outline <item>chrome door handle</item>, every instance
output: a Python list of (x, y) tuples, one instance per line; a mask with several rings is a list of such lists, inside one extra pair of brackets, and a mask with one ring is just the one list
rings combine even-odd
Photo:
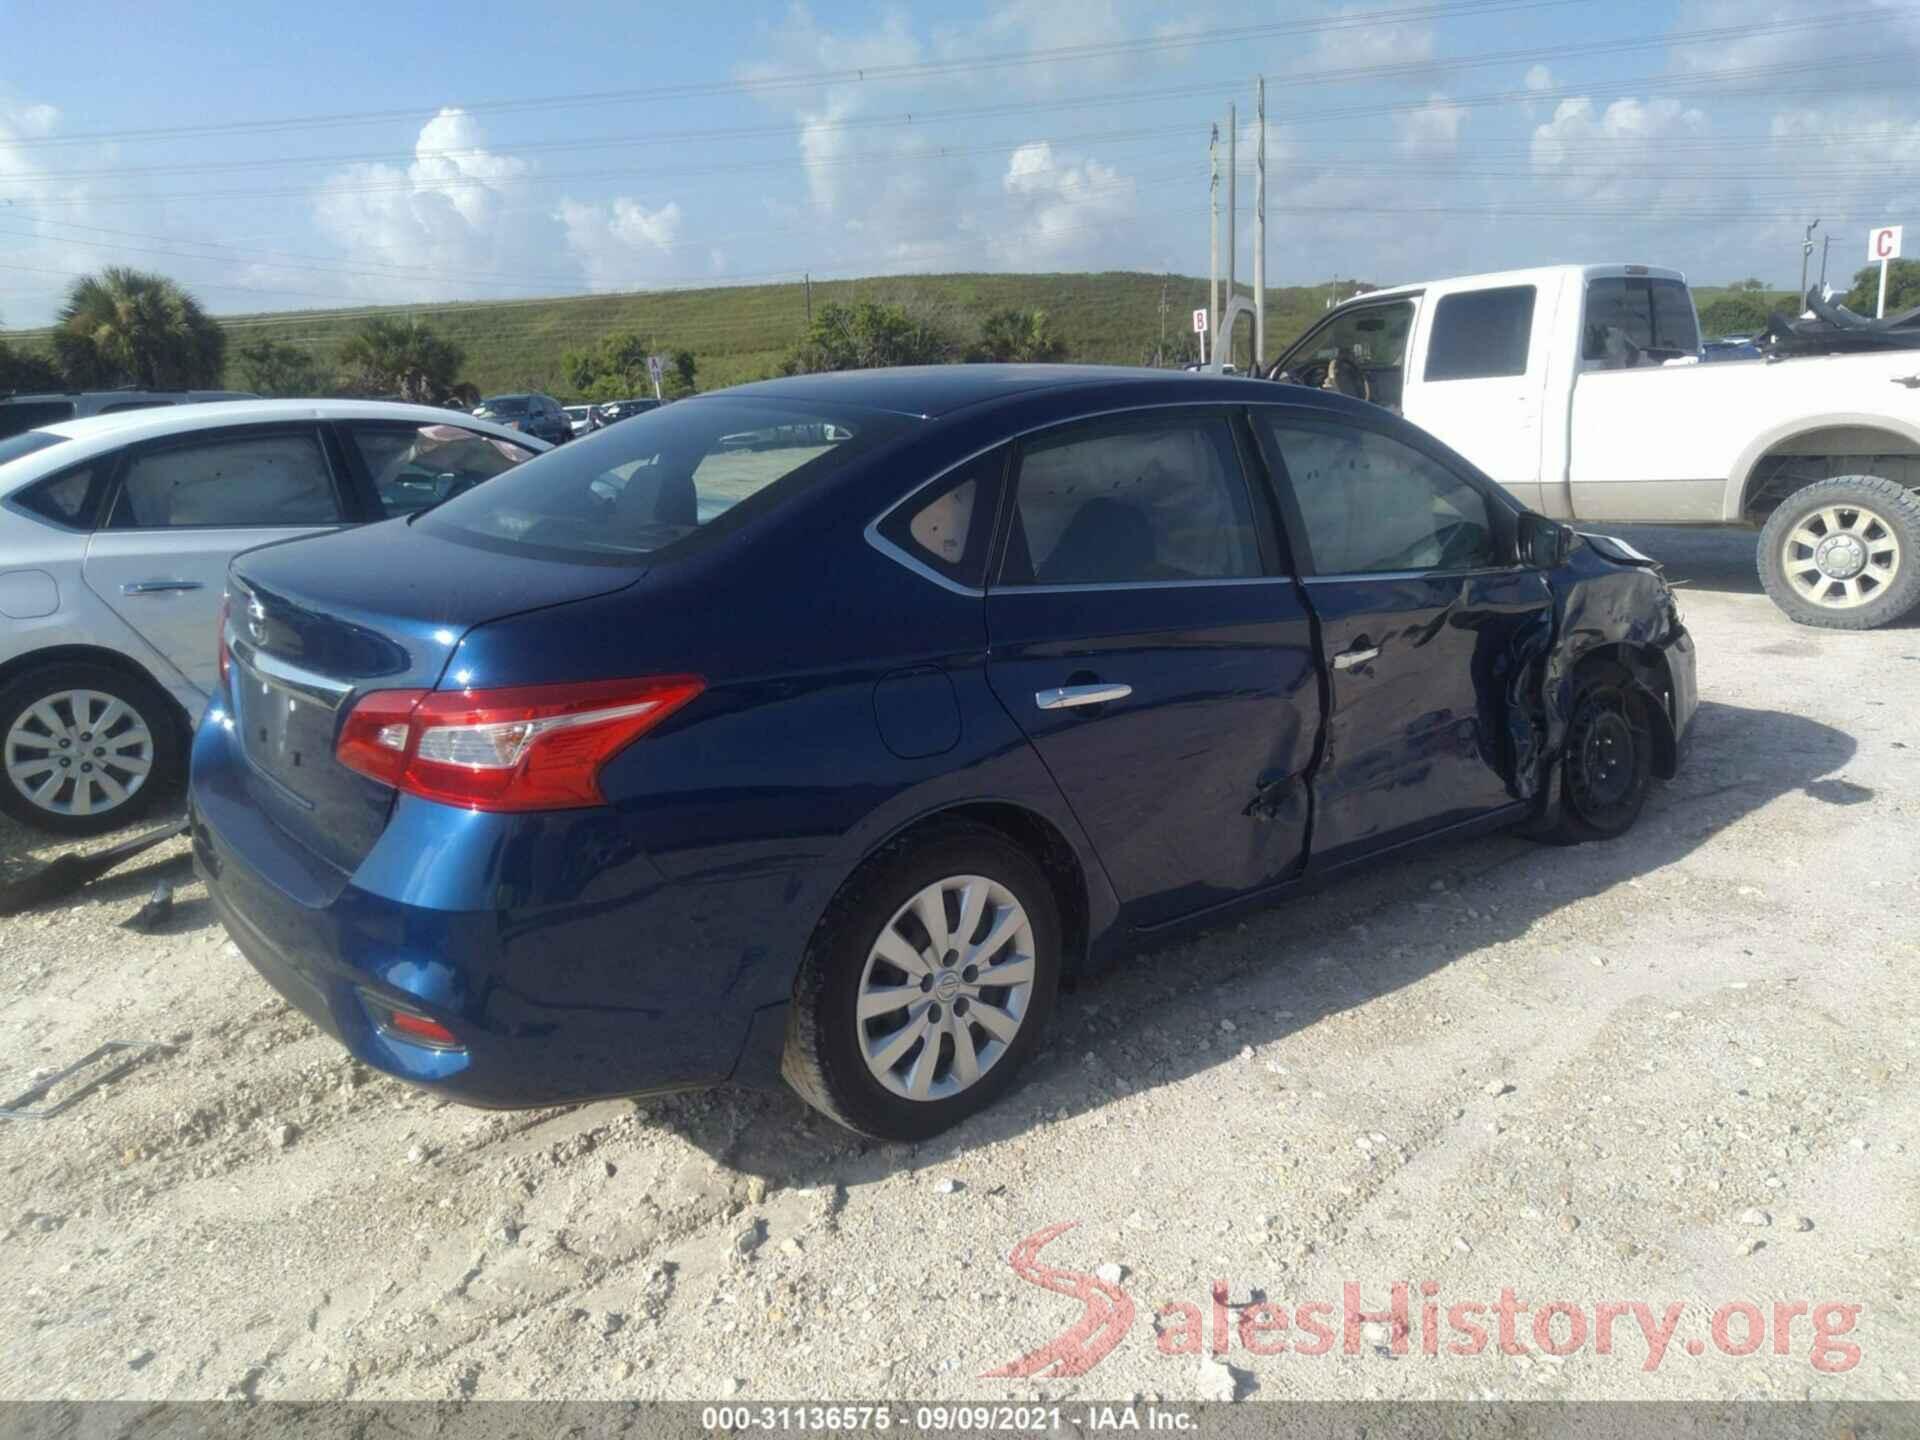
[(1061, 687), (1037, 691), (1034, 697), (1036, 705), (1043, 710), (1053, 710), (1100, 704), (1127, 698), (1132, 692), (1130, 686), (1123, 684), (1090, 684), (1075, 686)]
[(123, 585), (123, 594), (128, 595), (154, 594), (158, 593), (194, 591), (204, 588), (203, 582), (184, 580), (148, 580), (137, 582), (130, 582)]
[(1377, 658), (1381, 653), (1378, 646), (1361, 649), (1351, 649), (1334, 656), (1332, 663), (1335, 670), (1348, 670), (1367, 663)]

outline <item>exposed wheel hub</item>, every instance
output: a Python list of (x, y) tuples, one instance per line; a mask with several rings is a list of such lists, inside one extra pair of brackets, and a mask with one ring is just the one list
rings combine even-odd
[(1631, 792), (1637, 771), (1636, 735), (1628, 718), (1616, 703), (1595, 704), (1576, 722), (1575, 743), (1571, 760), (1573, 785), (1580, 807), (1590, 813), (1605, 811), (1625, 800)]
[(1846, 580), (1856, 575), (1866, 567), (1868, 555), (1865, 545), (1852, 534), (1834, 534), (1824, 539), (1815, 550), (1815, 562), (1822, 573), (1832, 580)]

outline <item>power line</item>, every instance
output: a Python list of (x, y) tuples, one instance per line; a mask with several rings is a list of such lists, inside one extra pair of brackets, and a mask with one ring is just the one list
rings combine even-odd
[[(290, 167), (503, 157), (607, 148), (704, 143), (906, 126), (918, 128), (942, 121), (1104, 106), (1239, 90), (1238, 79), (1211, 87), (1187, 85), (1149, 90), (1134, 88), (1040, 101), (1003, 102), (991, 105), (893, 111), (797, 126), (787, 123), (642, 132), (579, 139), (436, 149), (173, 163), (169, 164), (34, 172), (34, 182), (171, 174), (221, 173)], [(1316, 87), (1467, 69), (1665, 48), (1854, 23), (1885, 21), (1886, 9), (1875, 7), (1788, 19), (1556, 45), (1319, 70), (1303, 75), (1263, 77), (1276, 89)]]
[[(756, 77), (621, 90), (568, 92), (549, 96), (449, 103), (434, 107), (486, 113), (563, 108), (609, 103), (680, 100), (725, 94), (747, 94), (839, 84), (872, 85), (1029, 66), (1068, 63), (1301, 34), (1331, 33), (1421, 20), (1451, 18), (1591, 4), (1594, 0), (1442, 0), (1436, 3), (1313, 19), (1285, 21), (935, 61), (771, 74)], [(405, 108), (83, 132), (55, 137), (35, 137), (9, 142), (21, 148), (62, 146), (108, 140), (125, 142), (239, 133), (274, 133), (417, 118), (422, 106)]]

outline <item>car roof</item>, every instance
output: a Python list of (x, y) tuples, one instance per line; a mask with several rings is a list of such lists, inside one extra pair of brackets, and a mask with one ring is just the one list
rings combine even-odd
[(933, 418), (978, 405), (1049, 391), (1094, 388), (1112, 389), (1117, 403), (1151, 403), (1147, 391), (1173, 385), (1182, 399), (1209, 400), (1207, 389), (1218, 389), (1218, 398), (1227, 403), (1247, 403), (1249, 379), (1199, 373), (1118, 366), (1031, 364), (959, 364), (819, 373), (752, 383), (692, 399), (755, 397), (855, 406), (921, 418)]
[(384, 420), (421, 424), (458, 424), (536, 451), (550, 448), (543, 442), (513, 429), (445, 408), (380, 401), (292, 399), (253, 400), (157, 407), (55, 422), (35, 428), (37, 432), (61, 435), (68, 443), (52, 445), (0, 467), (0, 490), (10, 491), (43, 475), (128, 444), (244, 424), (282, 423), (293, 421)]

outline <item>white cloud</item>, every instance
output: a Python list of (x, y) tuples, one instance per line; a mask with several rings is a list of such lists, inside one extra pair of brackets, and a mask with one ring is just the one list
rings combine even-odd
[(562, 201), (557, 214), (565, 231), (565, 246), (584, 268), (588, 289), (599, 291), (635, 289), (673, 273), (670, 263), (682, 222), (681, 207), (674, 201), (652, 210), (631, 199), (622, 197), (603, 205), (567, 199)]
[[(584, 281), (589, 289), (635, 288), (673, 273), (670, 257), (684, 219), (679, 204), (670, 200), (652, 207), (626, 196), (591, 202), (568, 197), (544, 205), (531, 181), (537, 172), (531, 161), (489, 150), (483, 128), (469, 112), (447, 107), (422, 124), (410, 163), (403, 167), (377, 163), (351, 165), (327, 178), (313, 196), (316, 228), (337, 243), (360, 273), (328, 277), (363, 299), (377, 301), (507, 298), (563, 292)], [(264, 284), (288, 284), (287, 270), (261, 265), (254, 270)]]
[(1105, 229), (1133, 214), (1135, 203), (1135, 183), (1112, 167), (1091, 158), (1077, 163), (1058, 156), (1049, 142), (1039, 141), (1022, 146), (1011, 156), (1001, 186), (1013, 203), (1009, 219), (995, 226), (989, 243), (993, 256), (1011, 267), (1037, 267), (1059, 263), (1070, 256), (1091, 254)]
[(1312, 53), (1315, 62), (1312, 68), (1342, 70), (1372, 66), (1411, 64), (1432, 59), (1435, 49), (1435, 35), (1432, 26), (1399, 21), (1363, 22), (1376, 6), (1356, 6), (1339, 9), (1330, 18), (1362, 22), (1317, 32)]
[(376, 162), (353, 164), (323, 181), (312, 202), (318, 229), (341, 246), (349, 260), (369, 268), (405, 269), (406, 275), (359, 274), (337, 277), (342, 285), (369, 300), (435, 299), (512, 293), (485, 282), (491, 272), (504, 272), (514, 267), (550, 272), (524, 212), (531, 195), (523, 183), (531, 168), (527, 161), (487, 151), (479, 122), (462, 110), (447, 107), (424, 124), (416, 140), (413, 159), (405, 168)]
[[(1681, 73), (1716, 75), (1757, 67), (1837, 61), (1845, 63), (1824, 72), (1849, 93), (1911, 90), (1911, 57), (1920, 44), (1920, 12), (1891, 0), (1873, 0), (1845, 6), (1843, 16), (1828, 15), (1800, 0), (1682, 0), (1672, 28), (1680, 33), (1715, 28), (1739, 33), (1674, 46), (1673, 67)], [(1844, 15), (1871, 11), (1870, 18), (1849, 21)]]
[(1553, 75), (1551, 69), (1544, 64), (1535, 63), (1527, 70), (1524, 77), (1524, 87), (1531, 92), (1541, 92), (1553, 88)]
[(1551, 120), (1535, 127), (1530, 146), (1534, 171), (1566, 196), (1588, 202), (1649, 204), (1664, 197), (1699, 199), (1702, 181), (1663, 161), (1663, 143), (1672, 139), (1704, 137), (1710, 131), (1705, 113), (1672, 98), (1620, 98), (1599, 111), (1590, 97), (1560, 101)]
[(1402, 154), (1417, 158), (1441, 158), (1453, 155), (1458, 151), (1460, 135), (1467, 113), (1466, 107), (1450, 102), (1444, 95), (1433, 95), (1425, 106), (1397, 117), (1399, 134), (1397, 148)]

